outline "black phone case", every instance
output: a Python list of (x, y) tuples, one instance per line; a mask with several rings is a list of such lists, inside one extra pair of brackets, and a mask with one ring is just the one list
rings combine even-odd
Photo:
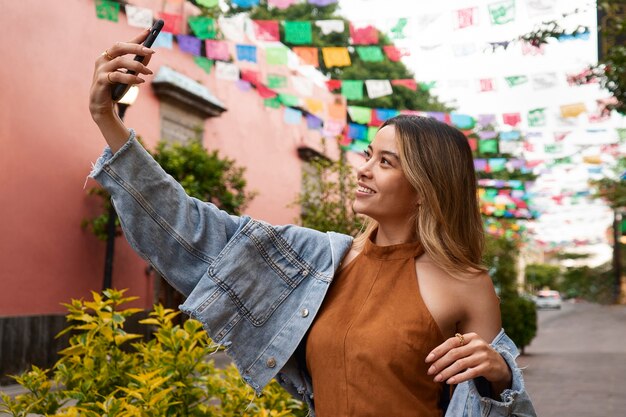
[[(159, 19), (153, 25), (150, 30), (150, 33), (142, 45), (149, 48), (153, 44), (164, 25), (164, 21)], [(120, 83), (116, 83), (111, 87), (112, 95), (112, 99), (117, 102), (123, 97), (130, 87), (129, 85)], [(139, 62), (143, 62), (144, 56), (136, 55), (134, 60)], [(135, 71), (128, 70), (128, 73), (134, 75)]]

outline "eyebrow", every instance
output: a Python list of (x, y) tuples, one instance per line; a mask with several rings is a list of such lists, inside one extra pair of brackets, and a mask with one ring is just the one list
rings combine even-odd
[[(380, 150), (382, 151), (378, 152), (384, 155), (392, 156), (393, 157), (398, 161), (400, 160), (398, 154), (394, 153), (395, 152), (384, 150)], [(370, 151), (374, 152), (374, 151), (371, 145), (367, 145), (369, 146), (367, 147)]]

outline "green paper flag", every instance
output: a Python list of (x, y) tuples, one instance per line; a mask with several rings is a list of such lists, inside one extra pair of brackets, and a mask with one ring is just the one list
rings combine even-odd
[(362, 47), (356, 47), (357, 55), (365, 62), (380, 62), (384, 60), (383, 52), (381, 48), (377, 46), (364, 46)]
[(505, 77), (505, 79), (509, 87), (513, 87), (518, 86), (524, 84), (528, 82), (528, 77), (525, 75), (518, 75), (516, 76), (511, 76)]
[(270, 47), (265, 49), (266, 55), (266, 61), (268, 65), (287, 65), (288, 59), (288, 48), (282, 47)]
[(436, 86), (436, 81), (432, 81), (427, 83), (420, 82), (419, 85), (420, 89), (423, 91), (428, 91)]
[[(503, 171), (506, 167), (506, 165), (507, 159), (503, 158), (493, 158), (488, 160), (489, 167), (491, 171), (492, 172), (496, 172)], [(497, 190), (493, 190), (496, 191), (497, 193)]]
[(374, 139), (378, 131), (378, 129), (379, 128), (370, 126), (371, 127), (368, 127), (367, 137), (367, 141), (371, 143)]
[(480, 154), (498, 153), (498, 141), (494, 139), (489, 139), (491, 140), (480, 140), (478, 144), (478, 149)]
[(281, 93), (277, 95), (279, 100), (283, 105), (290, 107), (295, 107), (299, 105), (299, 100), (297, 96), (289, 94), (285, 94)]
[(348, 111), (350, 118), (354, 123), (363, 124), (365, 125), (371, 123), (371, 118), (372, 112), (371, 108), (358, 106), (348, 106)]
[(118, 22), (118, 18), (120, 7), (120, 3), (115, 2), (107, 0), (96, 0), (96, 12), (97, 18), (114, 22)]
[(208, 8), (212, 8), (218, 6), (219, 2), (219, 0), (195, 0), (197, 5), (203, 6)]
[(561, 144), (545, 144), (544, 149), (545, 153), (551, 153), (549, 154), (559, 153), (562, 149), (562, 148)]
[(408, 21), (407, 18), (400, 18), (396, 24), (390, 31), (392, 34), (393, 39), (405, 39), (405, 37), (404, 30), (406, 26)]
[(188, 18), (188, 23), (196, 37), (200, 39), (215, 39), (217, 30), (215, 23), (215, 19), (210, 18), (202, 16), (193, 16)]
[(488, 8), (492, 24), (499, 25), (505, 24), (511, 22), (515, 19), (515, 0), (507, 0), (499, 2), (490, 4), (489, 3)]
[(281, 104), (281, 102), (278, 97), (276, 97), (272, 98), (264, 99), (264, 103), (265, 107), (274, 108), (280, 108)]
[(341, 93), (346, 99), (351, 100), (363, 100), (363, 86), (364, 82), (360, 80), (342, 80), (342, 84)]
[(625, 141), (626, 141), (626, 128), (616, 128), (617, 132), (620, 142), (621, 143)]
[(267, 77), (267, 86), (271, 89), (283, 88), (287, 87), (287, 77), (282, 75), (274, 74), (268, 74)]
[(310, 21), (284, 21), (285, 37), (284, 41), (288, 43), (300, 45), (308, 44), (312, 44), (312, 27)]
[(214, 61), (209, 59), (205, 57), (198, 56), (194, 56), (194, 62), (208, 74), (210, 74)]
[(539, 108), (528, 111), (528, 125), (531, 127), (536, 127), (545, 126), (546, 124), (545, 108)]

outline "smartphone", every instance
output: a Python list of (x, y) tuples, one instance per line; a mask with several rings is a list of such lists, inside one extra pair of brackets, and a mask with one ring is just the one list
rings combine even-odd
[[(151, 47), (164, 25), (164, 21), (160, 19), (155, 22), (151, 28), (148, 36), (142, 45), (149, 48)], [(120, 83), (116, 83), (111, 87), (112, 95), (112, 99), (117, 102), (123, 97), (130, 87), (129, 85)], [(139, 62), (143, 62), (144, 56), (136, 55), (134, 60)], [(133, 75), (137, 72), (129, 70), (128, 73)]]

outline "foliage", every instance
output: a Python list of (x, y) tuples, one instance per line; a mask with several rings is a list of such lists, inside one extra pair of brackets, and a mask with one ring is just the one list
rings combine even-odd
[(123, 296), (124, 291), (106, 290), (103, 296), (94, 292), (92, 301), (73, 300), (67, 307), (68, 326), (62, 333), (71, 333), (69, 347), (61, 351), (62, 358), (49, 370), (35, 367), (14, 379), (28, 392), (13, 398), (3, 394), (0, 404), (0, 411), (15, 417), (26, 417), (29, 413), (71, 417), (128, 416), (154, 417), (161, 416), (223, 416), (304, 417), (307, 412), (305, 405), (293, 398), (274, 382), (267, 387), (263, 396), (257, 398), (253, 390), (244, 383), (233, 364), (225, 369), (216, 369), (209, 355), (217, 350), (196, 320), (188, 320), (181, 326), (171, 322), (179, 313), (157, 305), (147, 318), (139, 322), (154, 329), (154, 338), (149, 341), (139, 340), (140, 335), (124, 332), (124, 322), (139, 309), (120, 309), (121, 305), (134, 298)]
[(558, 280), (561, 273), (560, 268), (557, 266), (545, 264), (530, 264), (526, 266), (525, 272), (526, 284), (533, 290), (538, 290), (544, 287), (557, 290), (559, 289), (559, 285)]
[(300, 222), (302, 226), (312, 228), (323, 232), (332, 231), (354, 236), (359, 232), (362, 226), (362, 219), (354, 213), (349, 206), (352, 199), (353, 193), (357, 185), (352, 168), (345, 160), (344, 155), (335, 162), (320, 158), (316, 158), (309, 162), (312, 171), (303, 173), (303, 186), (295, 203), (301, 206)]
[(489, 269), (490, 275), (498, 292), (501, 297), (505, 297), (517, 295), (517, 253), (520, 243), (517, 239), (509, 239), (505, 237), (498, 237), (487, 234), (485, 249), (483, 257), (483, 262)]
[(524, 348), (529, 344), (536, 335), (537, 331), (537, 314), (534, 302), (526, 298), (516, 295), (502, 298), (501, 305), (502, 325), (507, 334), (521, 350), (523, 354)]
[(561, 286), (561, 290), (566, 298), (577, 298), (599, 303), (606, 304), (612, 303), (614, 299), (614, 282), (612, 269), (608, 266), (604, 266), (597, 268), (592, 268), (584, 266), (580, 267), (569, 268), (564, 272)]
[(595, 190), (594, 197), (604, 199), (611, 208), (616, 209), (626, 207), (626, 180), (623, 176), (626, 169), (626, 157), (622, 156), (617, 162), (615, 169), (616, 178), (606, 177), (599, 180), (591, 181), (591, 185)]
[[(223, 210), (236, 215), (240, 214), (254, 197), (257, 193), (245, 191), (246, 181), (244, 177), (245, 168), (236, 166), (235, 161), (226, 157), (222, 158), (216, 150), (209, 153), (198, 140), (191, 140), (185, 144), (162, 141), (158, 143), (156, 148), (152, 155), (165, 171), (178, 181), (189, 195), (204, 201), (210, 201)], [(105, 190), (99, 187), (95, 187), (88, 191), (88, 195), (94, 195), (102, 199), (102, 213), (91, 219), (84, 219), (81, 224), (82, 228), (91, 230), (99, 240), (107, 241), (107, 224), (111, 205), (110, 196)], [(116, 235), (121, 235), (119, 219), (116, 219)]]

